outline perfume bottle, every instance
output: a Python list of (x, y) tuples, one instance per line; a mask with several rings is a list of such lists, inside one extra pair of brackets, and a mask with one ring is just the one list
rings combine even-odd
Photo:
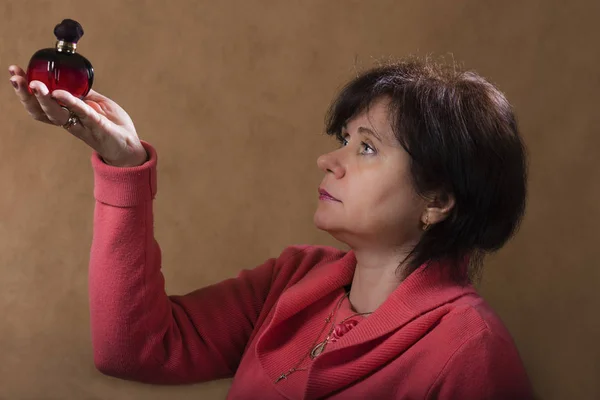
[(84, 33), (83, 29), (78, 22), (70, 19), (65, 19), (59, 24), (55, 26), (54, 33), (57, 40), (55, 48), (48, 48), (37, 51), (32, 57), (27, 68), (27, 77), (28, 83), (34, 80), (42, 81), (48, 88), (50, 92), (59, 89), (68, 91), (74, 96), (81, 99), (85, 97), (92, 87), (94, 75), (93, 67), (89, 61), (81, 55), (76, 53), (77, 44)]

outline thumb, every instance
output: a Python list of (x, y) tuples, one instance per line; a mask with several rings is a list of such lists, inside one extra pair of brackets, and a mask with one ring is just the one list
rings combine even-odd
[(85, 100), (101, 101), (105, 101), (109, 100), (107, 97), (92, 89), (90, 89), (90, 90), (86, 96)]
[(97, 102), (87, 98), (85, 100), (86, 105), (87, 104), (98, 113), (104, 116), (106, 116), (104, 111), (100, 105)]

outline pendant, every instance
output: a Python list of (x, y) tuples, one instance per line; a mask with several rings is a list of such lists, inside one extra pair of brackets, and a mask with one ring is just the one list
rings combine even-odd
[(310, 354), (311, 359), (314, 359), (321, 354), (324, 350), (327, 343), (326, 339), (325, 341), (322, 342), (316, 345), (312, 350)]

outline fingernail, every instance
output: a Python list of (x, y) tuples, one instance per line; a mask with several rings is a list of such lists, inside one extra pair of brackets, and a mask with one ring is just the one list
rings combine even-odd
[(32, 93), (36, 96), (38, 95), (38, 90), (35, 88), (31, 88)]
[(12, 86), (13, 84), (14, 89), (18, 89), (18, 85), (15, 81), (11, 81)]

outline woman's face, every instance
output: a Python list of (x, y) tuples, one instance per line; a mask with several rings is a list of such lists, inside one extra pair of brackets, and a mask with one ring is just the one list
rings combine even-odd
[(372, 104), (370, 109), (350, 120), (342, 133), (344, 139), (339, 149), (318, 157), (317, 166), (326, 173), (319, 188), (326, 191), (337, 200), (333, 200), (321, 195), (314, 216), (314, 222), (317, 227), (328, 232), (337, 239), (352, 247), (367, 246), (400, 246), (410, 241), (417, 240), (421, 233), (421, 219), (425, 204), (422, 198), (416, 195), (410, 175), (410, 157), (398, 142), (393, 134), (387, 109), (387, 99), (380, 99)]

